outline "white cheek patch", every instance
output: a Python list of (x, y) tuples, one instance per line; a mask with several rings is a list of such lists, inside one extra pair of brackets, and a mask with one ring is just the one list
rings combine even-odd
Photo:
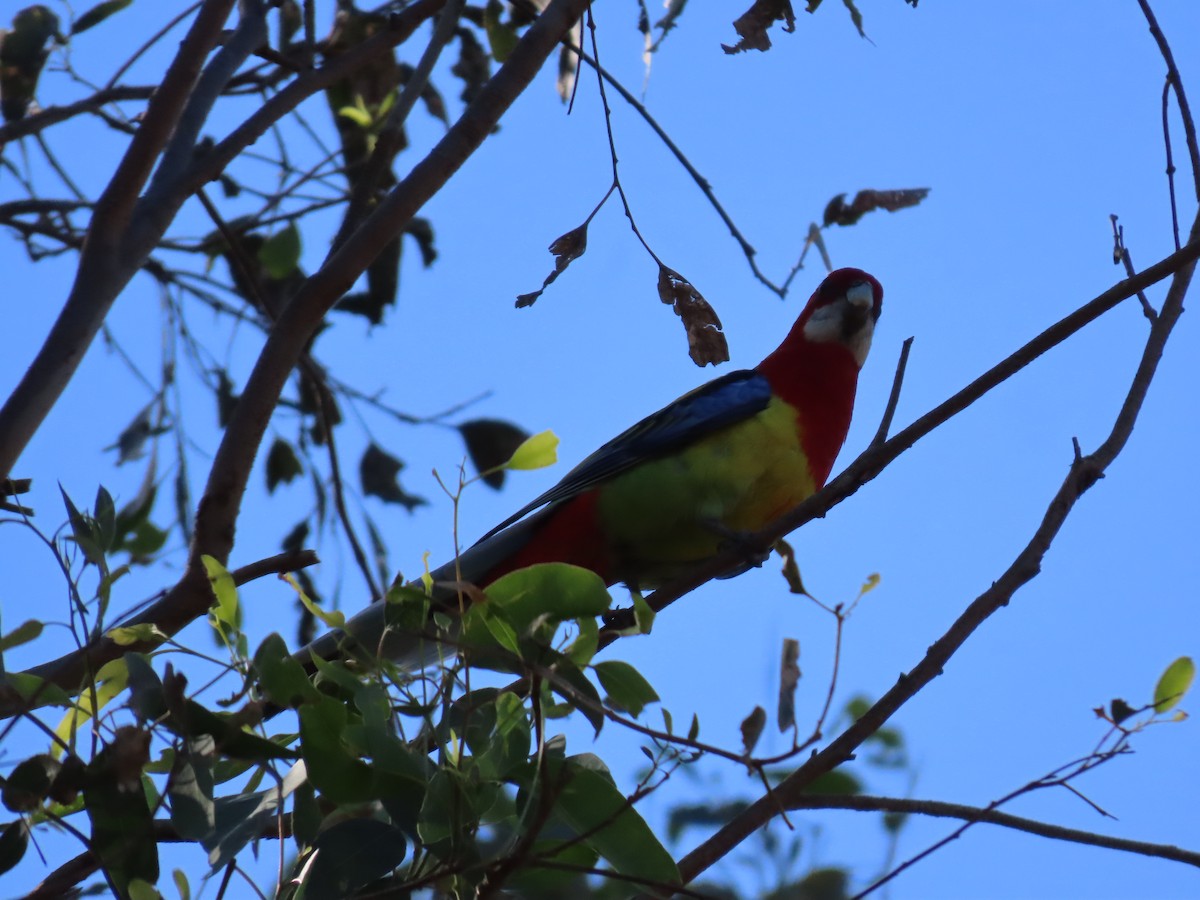
[(868, 316), (864, 325), (845, 343), (854, 356), (860, 369), (864, 364), (871, 346), (874, 327), (874, 320), (872, 316)]
[(845, 330), (846, 304), (836, 302), (816, 309), (804, 327), (804, 337), (815, 343), (841, 343), (849, 349), (860, 367), (864, 364), (871, 345), (874, 327), (874, 317), (868, 313), (861, 327), (848, 335)]

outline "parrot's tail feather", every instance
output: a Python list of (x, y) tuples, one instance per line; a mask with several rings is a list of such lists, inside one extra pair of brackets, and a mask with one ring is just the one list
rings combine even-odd
[[(454, 654), (453, 642), (458, 631), (443, 633), (441, 641), (432, 634), (432, 626), (424, 632), (408, 632), (386, 627), (386, 603), (381, 601), (372, 604), (349, 619), (344, 628), (329, 631), (293, 655), (309, 671), (314, 670), (313, 655), (327, 661), (341, 657), (346, 649), (356, 650), (355, 655), (386, 658), (407, 671), (416, 671)], [(492, 578), (492, 574), (523, 548), (538, 530), (553, 507), (549, 507), (473, 545), (454, 560), (430, 572), (434, 585), (432, 599), (434, 608), (456, 616), (460, 606), (460, 584), (486, 585)], [(420, 587), (421, 581), (413, 581), (412, 586)]]

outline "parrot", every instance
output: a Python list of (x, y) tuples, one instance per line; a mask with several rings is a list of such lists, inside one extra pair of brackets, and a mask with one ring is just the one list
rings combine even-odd
[[(877, 278), (855, 267), (833, 270), (816, 289), (782, 343), (754, 368), (730, 372), (689, 392), (601, 446), (550, 488), (485, 534), (455, 560), (431, 572), (432, 582), (470, 582), (483, 589), (505, 574), (539, 563), (564, 562), (593, 571), (609, 586), (621, 583), (636, 591), (658, 587), (719, 553), (731, 541), (765, 526), (824, 486), (851, 423), (859, 372), (866, 359), (881, 310), (883, 289)], [(310, 653), (328, 659), (337, 655), (347, 634), (405, 666), (420, 664), (417, 635), (385, 634), (384, 603), (375, 603), (299, 652), (297, 658), (307, 662)], [(732, 577), (749, 567), (743, 564), (722, 576)]]

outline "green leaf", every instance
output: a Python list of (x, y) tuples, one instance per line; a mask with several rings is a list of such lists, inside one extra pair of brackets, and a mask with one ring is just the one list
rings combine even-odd
[(73, 706), (73, 700), (63, 689), (48, 681), (32, 674), (17, 672), (15, 673), (0, 673), (0, 684), (13, 691), (31, 709), (43, 706), (56, 706), (65, 708)]
[(527, 439), (515, 450), (504, 467), (513, 470), (533, 470), (543, 468), (554, 464), (557, 460), (556, 449), (559, 443), (557, 436), (550, 430), (546, 430)]
[(290, 444), (281, 438), (276, 438), (271, 447), (266, 460), (266, 477), (268, 493), (272, 493), (279, 483), (289, 483), (302, 474), (303, 468)]
[(349, 897), (361, 887), (388, 874), (402, 862), (407, 852), (407, 844), (402, 830), (384, 822), (367, 818), (353, 818), (333, 825), (319, 834), (312, 845), (319, 852), (311, 866), (307, 867), (302, 883), (306, 898)]
[(270, 702), (281, 708), (292, 708), (303, 702), (316, 702), (321, 696), (309, 679), (300, 663), (291, 657), (284, 641), (277, 633), (271, 633), (259, 646), (255, 653), (253, 664), (263, 693)]
[(182, 870), (177, 868), (172, 871), (172, 878), (181, 900), (191, 900), (191, 896), (190, 885), (188, 881), (187, 876)]
[(464, 831), (474, 830), (472, 820), (478, 818), (471, 806), (459, 773), (452, 769), (442, 768), (436, 772), (430, 782), (419, 816), (418, 833), (424, 843), (432, 845), (445, 841)]
[(680, 875), (673, 859), (640, 815), (628, 802), (598, 758), (589, 753), (563, 760), (547, 759), (548, 784), (564, 784), (556, 799), (555, 812), (593, 849), (619, 873), (666, 885), (679, 883)]
[(297, 270), (302, 250), (300, 234), (294, 223), (290, 222), (287, 226), (266, 239), (259, 248), (258, 255), (259, 260), (272, 278), (282, 280)]
[(6, 824), (0, 835), (0, 875), (15, 867), (22, 859), (28, 847), (29, 841), (29, 827), (24, 819), (18, 819)]
[(0, 654), (34, 640), (40, 636), (45, 624), (36, 620), (27, 620), (12, 631), (0, 637)]
[(531, 750), (531, 727), (522, 701), (512, 693), (500, 693), (496, 700), (496, 725), (494, 737), (486, 748), (476, 756), (476, 762), (483, 777), (490, 780), (507, 780), (528, 761)]
[(594, 668), (601, 684), (608, 695), (606, 702), (615, 709), (626, 711), (636, 717), (640, 715), (644, 707), (650, 703), (658, 702), (660, 698), (649, 683), (634, 666), (622, 661), (606, 661), (595, 664)]
[(155, 623), (140, 623), (136, 625), (113, 628), (107, 632), (105, 636), (121, 646), (130, 646), (143, 643), (158, 644), (168, 639), (168, 635), (161, 631)]
[[(55, 730), (55, 734), (66, 744), (72, 744), (74, 734), (83, 723), (93, 716), (98, 708), (102, 708), (110, 701), (124, 690), (128, 682), (128, 671), (125, 658), (113, 660), (101, 667), (95, 676), (95, 681), (98, 686), (95, 691), (85, 690), (80, 694), (73, 708), (69, 709)], [(96, 708), (92, 708), (94, 698)]]
[(160, 872), (151, 806), (140, 771), (148, 760), (149, 733), (132, 726), (124, 726), (117, 730), (111, 743), (107, 744), (88, 765), (84, 801), (92, 829), (89, 847), (98, 857), (118, 890), (124, 893), (135, 878), (155, 883)]
[(132, 0), (105, 0), (89, 9), (76, 19), (72, 26), (71, 35), (77, 35), (95, 26), (109, 17), (131, 5)]
[(112, 548), (116, 535), (116, 512), (114, 503), (110, 494), (104, 487), (100, 486), (97, 491), (94, 507), (94, 514), (97, 530), (97, 535), (102, 548), (106, 553)]
[(215, 602), (211, 610), (217, 621), (231, 629), (237, 630), (239, 622), (239, 607), (236, 584), (227, 569), (214, 557), (204, 554), (201, 558), (215, 597)]
[(580, 617), (576, 621), (579, 632), (567, 650), (567, 656), (576, 665), (582, 667), (587, 665), (591, 661), (598, 649), (599, 627), (595, 619), (588, 617)]
[(41, 806), (50, 793), (54, 779), (62, 768), (62, 764), (55, 758), (47, 754), (40, 754), (21, 761), (15, 766), (4, 781), (1, 797), (4, 806), (10, 811), (20, 813), (28, 813)]
[(215, 830), (214, 783), (212, 767), (216, 745), (211, 736), (205, 735), (188, 741), (185, 750), (177, 755), (168, 787), (172, 823), (180, 836), (187, 840), (202, 841)]
[(504, 8), (503, 4), (497, 0), (489, 0), (484, 10), (484, 25), (493, 58), (500, 63), (505, 62), (518, 42), (519, 37), (511, 25), (506, 25), (500, 21), (500, 16)]
[(1154, 692), (1154, 713), (1166, 712), (1176, 706), (1190, 688), (1194, 679), (1196, 667), (1191, 657), (1180, 657), (1170, 664), (1159, 679)]
[(293, 588), (297, 593), (302, 603), (309, 612), (329, 628), (340, 629), (344, 627), (346, 619), (343, 613), (336, 611), (327, 612), (308, 596), (293, 575), (288, 574), (283, 577)]
[(153, 884), (140, 878), (133, 878), (127, 886), (127, 892), (129, 900), (162, 900), (162, 896), (157, 890)]
[(334, 698), (322, 698), (318, 703), (306, 703), (299, 708), (301, 746), (310, 781), (334, 803), (359, 803), (374, 799), (372, 768), (349, 752), (342, 739), (348, 723), (347, 709)]
[(72, 531), (72, 537), (83, 553), (86, 560), (97, 565), (102, 565), (104, 561), (104, 547), (101, 541), (99, 527), (93, 517), (79, 511), (60, 484), (60, 490), (68, 513), (68, 517)]
[(863, 792), (863, 784), (859, 779), (850, 773), (840, 770), (834, 770), (820, 775), (804, 788), (804, 793), (832, 795), (857, 795)]
[(467, 421), (457, 426), (466, 446), (467, 453), (483, 481), (490, 487), (498, 489), (503, 486), (505, 475), (505, 464), (524, 441), (529, 438), (529, 434), (514, 424), (502, 420), (481, 418)]
[(639, 592), (634, 591), (632, 595), (636, 628), (638, 634), (647, 635), (651, 634), (656, 615), (656, 613)]
[(520, 630), (528, 629), (539, 616), (548, 615), (560, 620), (599, 616), (611, 606), (611, 597), (601, 577), (590, 570), (564, 563), (542, 563), (506, 574), (488, 586), (486, 592), (489, 602), (503, 609), (509, 620)]
[(293, 838), (299, 850), (310, 846), (318, 833), (323, 816), (316, 798), (315, 790), (311, 782), (306, 781), (294, 792), (292, 818)]
[(846, 870), (835, 867), (825, 867), (812, 870), (793, 886), (791, 895), (816, 900), (847, 900), (850, 896), (848, 889), (849, 881), (849, 874)]
[(373, 123), (372, 117), (361, 97), (357, 97), (358, 105), (348, 105), (340, 107), (337, 111), (338, 116), (349, 120), (364, 129), (369, 129)]
[[(586, 718), (593, 727), (596, 735), (600, 732), (605, 720), (605, 715), (600, 707), (601, 701), (598, 691), (582, 670), (578, 668), (566, 657), (560, 657), (553, 665), (554, 672), (574, 689), (574, 695), (557, 684), (552, 684), (553, 691), (564, 698), (572, 710), (576, 710)], [(581, 703), (579, 697), (589, 699), (592, 703)]]
[(571, 843), (563, 840), (547, 839), (536, 841), (532, 846), (530, 856), (534, 859), (551, 860), (563, 869), (540, 868), (536, 865), (517, 867), (507, 883), (516, 897), (563, 898), (578, 896), (596, 896), (582, 890), (579, 882), (580, 872), (595, 867), (599, 855), (592, 848), (580, 843)]
[(281, 786), (258, 792), (219, 798), (215, 801), (216, 825), (214, 832), (202, 844), (209, 853), (209, 863), (216, 871), (233, 860), (250, 841), (259, 839), (266, 823), (275, 819), (282, 801), (306, 782), (307, 774), (303, 766), (295, 766), (283, 778)]

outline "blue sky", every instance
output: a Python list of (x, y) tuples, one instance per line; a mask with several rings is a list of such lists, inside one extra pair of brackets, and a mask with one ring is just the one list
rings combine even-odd
[[(885, 286), (884, 310), (841, 465), (866, 445), (880, 419), (902, 340), (916, 338), (896, 422), (903, 426), (1115, 281), (1109, 213), (1119, 214), (1135, 264), (1145, 267), (1173, 250), (1160, 119), (1163, 66), (1134, 2), (907, 4), (862, 3), (870, 42), (858, 38), (839, 4), (827, 3), (766, 54), (723, 55), (738, 6), (692, 3), (652, 64), (644, 101), (720, 196), (776, 281), (791, 267), (808, 226), (833, 194), (867, 188), (932, 188), (924, 205), (825, 233), (833, 261), (870, 270)], [(433, 220), (441, 258), (426, 272), (407, 257), (398, 307), (383, 330), (338, 318), (317, 349), (342, 378), (420, 416), (491, 390), (467, 415), (499, 416), (561, 436), (559, 466), (516, 476), (501, 494), (473, 487), (461, 506), (461, 538), (467, 542), (547, 487), (601, 442), (715, 373), (690, 363), (679, 322), (655, 295), (655, 269), (611, 201), (590, 226), (588, 251), (528, 310), (513, 309), (515, 295), (534, 289), (553, 265), (545, 245), (584, 219), (609, 186), (609, 160), (594, 80), (586, 77), (568, 118), (546, 71), (425, 214)], [(1196, 324), (1186, 315), (1175, 332), (1129, 447), (1105, 477), (1078, 505), (1034, 581), (977, 632), (937, 680), (896, 716), (914, 760), (916, 783), (875, 781), (877, 790), (982, 806), (1090, 750), (1104, 731), (1090, 710), (1116, 697), (1144, 703), (1162, 669), (1178, 655), (1200, 655), (1193, 576), (1197, 531)], [(900, 458), (866, 489), (793, 536), (808, 588), (828, 603), (851, 599), (871, 572), (882, 577), (847, 627), (838, 699), (883, 693), (1005, 568), (1028, 539), (1070, 463), (1073, 436), (1089, 451), (1106, 436), (1141, 351), (1147, 324), (1132, 300), (1025, 370)], [(706, 587), (672, 606), (649, 637), (625, 641), (609, 652), (640, 667), (679, 723), (699, 714), (703, 739), (737, 748), (739, 721), (757, 704), (773, 709), (780, 636), (802, 641), (800, 715), (812, 717), (823, 703), (834, 639), (828, 617), (786, 593), (774, 566)], [(641, 230), (661, 258), (692, 281), (723, 318), (735, 367), (752, 366), (778, 343), (823, 272), (814, 255), (783, 303), (753, 279), (738, 248), (695, 186), (632, 111), (613, 99), (621, 173)], [(978, 827), (892, 883), (890, 898), (1196, 896), (1200, 883), (1186, 866)], [(1191, 848), (1199, 847), (1196, 725), (1189, 721), (1136, 736), (1133, 755), (1110, 762), (1077, 785), (1111, 820), (1061, 789), (1024, 797), (1006, 810), (1058, 824)], [(142, 474), (102, 451), (149, 397), (99, 342), (15, 473), (36, 478), (32, 502), (48, 530), (60, 515), (57, 482), (85, 503), (101, 483), (128, 500)], [(452, 552), (451, 513), (430, 472), (452, 475), (463, 451), (452, 431), (399, 426), (364, 411), (372, 437), (409, 462), (402, 483), (432, 502), (413, 515), (364, 501), (391, 540), (393, 565), (409, 573)], [(0, 385), (15, 384), (66, 293), (71, 272), (50, 262), (32, 266), (12, 242), (0, 249), (11, 302)], [(0, 530), (4, 628), (65, 601), (50, 558), (23, 530)], [(876, 818), (836, 812), (801, 817), (810, 862), (874, 872), (885, 852)], [(233, 566), (269, 555), (310, 503), (300, 489), (248, 499)], [(147, 279), (134, 281), (109, 320), (114, 337), (149, 372), (162, 358), (158, 293)], [(632, 4), (598, 5), (602, 61), (635, 90), (645, 79)], [(1200, 6), (1172, 2), (1157, 10), (1196, 103), (1200, 98)], [(666, 806), (703, 796), (757, 796), (741, 771), (709, 763), (700, 782), (674, 778), (645, 813), (656, 824)], [(292, 598), (271, 580), (244, 591), (253, 633), (279, 629)], [(325, 538), (321, 576), (348, 610), (362, 602), (353, 563)], [(212, 403), (195, 387), (186, 392), (197, 473), (217, 443)], [(594, 748), (629, 786), (642, 760), (637, 741), (609, 727)], [(244, 328), (213, 351), (243, 379), (261, 338)], [(78, 39), (74, 63), (101, 78), (114, 58), (99, 29)], [(899, 860), (920, 851), (954, 825), (912, 819), (901, 834)], [(1195, 215), (1182, 134), (1173, 132), (1182, 227)], [(98, 142), (78, 171), (84, 184), (102, 184), (112, 149)], [(328, 219), (305, 232), (305, 267), (315, 269), (322, 257)], [(122, 599), (132, 603), (173, 578), (131, 578)], [(426, 147), (442, 127), (417, 112), (410, 137)], [(368, 439), (347, 429), (340, 443), (351, 461)], [(209, 231), (197, 209), (186, 209), (181, 232)], [(190, 326), (213, 334), (210, 314), (193, 311)], [(69, 160), (74, 145), (50, 132), (51, 145)], [(586, 734), (571, 732), (574, 751), (590, 749)], [(15, 195), (7, 175), (0, 175), (0, 199)], [(45, 653), (8, 656), (12, 668)], [(39, 877), (31, 858), (21, 875)]]

